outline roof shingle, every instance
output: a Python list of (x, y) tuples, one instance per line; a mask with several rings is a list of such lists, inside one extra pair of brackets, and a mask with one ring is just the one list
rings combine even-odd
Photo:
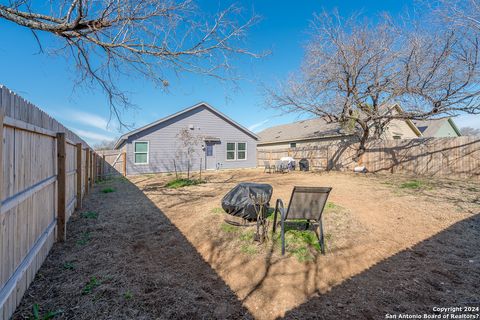
[(264, 130), (257, 134), (260, 138), (259, 144), (266, 143), (294, 141), (305, 140), (347, 135), (338, 123), (329, 123), (323, 118), (314, 118), (312, 119), (303, 120), (287, 124), (275, 126)]

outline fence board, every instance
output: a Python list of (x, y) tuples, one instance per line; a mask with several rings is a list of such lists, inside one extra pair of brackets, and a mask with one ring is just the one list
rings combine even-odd
[[(65, 195), (61, 205), (65, 210), (65, 224), (75, 207), (78, 195), (82, 196), (85, 192), (88, 181), (83, 174), (77, 179), (77, 170), (87, 173), (85, 166), (88, 145), (79, 137), (40, 109), (4, 87), (0, 85), (0, 320), (9, 319), (54, 243), (57, 221), (59, 193)], [(64, 137), (64, 165), (57, 166), (57, 135)], [(64, 173), (62, 183), (56, 183), (59, 170)]]
[(124, 159), (122, 155), (122, 150), (98, 150), (97, 153), (103, 160), (103, 167), (101, 168), (102, 176), (107, 177), (119, 175), (124, 171), (123, 167)]
[[(455, 138), (427, 138), (407, 140), (372, 140), (367, 145), (367, 151), (359, 162), (371, 172), (397, 173), (435, 177), (463, 178), (480, 179), (480, 137), (457, 137)], [(341, 171), (352, 170), (358, 163), (353, 160), (357, 143), (347, 140), (341, 141), (320, 143), (316, 146), (289, 149), (271, 149), (259, 147), (257, 153), (257, 165), (263, 167), (265, 161), (275, 161), (288, 154), (298, 161), (303, 158), (309, 159), (312, 169), (340, 170)], [(328, 162), (328, 167), (323, 164)]]

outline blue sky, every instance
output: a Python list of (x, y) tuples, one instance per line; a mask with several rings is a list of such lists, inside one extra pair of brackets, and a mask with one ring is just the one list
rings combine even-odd
[[(205, 101), (245, 126), (257, 131), (273, 125), (285, 123), (299, 119), (294, 115), (283, 115), (266, 107), (263, 86), (273, 86), (299, 67), (302, 59), (304, 45), (308, 39), (308, 27), (314, 13), (335, 8), (344, 16), (360, 10), (364, 13), (372, 16), (384, 11), (397, 15), (412, 5), (413, 1), (387, 0), (380, 1), (314, 0), (281, 1), (265, 0), (235, 2), (259, 15), (263, 19), (250, 30), (245, 45), (251, 50), (258, 52), (271, 51), (270, 55), (263, 59), (243, 58), (232, 63), (241, 79), (234, 85), (203, 76), (188, 74), (168, 79), (171, 84), (167, 92), (143, 80), (120, 79), (121, 86), (129, 88), (131, 102), (138, 107), (123, 114), (124, 121), (138, 127), (197, 103), (201, 101)], [(106, 139), (112, 139), (120, 134), (114, 124), (109, 124), (109, 109), (105, 97), (100, 90), (74, 87), (75, 68), (61, 56), (45, 54), (38, 54), (38, 45), (29, 30), (4, 21), (0, 20), (0, 82), (38, 106), (75, 131), (87, 141), (93, 144)], [(456, 119), (459, 126), (468, 126), (480, 128), (480, 117), (464, 116)], [(200, 4), (206, 11), (214, 11), (225, 6), (225, 1), (202, 0)], [(53, 42), (52, 37), (45, 34), (42, 38), (44, 48), (48, 48)]]

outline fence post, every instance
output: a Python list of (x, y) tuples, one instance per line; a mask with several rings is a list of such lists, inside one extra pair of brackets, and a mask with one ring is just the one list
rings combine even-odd
[(98, 170), (97, 159), (97, 155), (94, 151), (93, 155), (94, 157), (94, 165), (93, 170), (94, 168), (93, 180), (94, 185), (96, 181), (98, 176)]
[(80, 209), (82, 206), (82, 144), (77, 142), (76, 147), (77, 152), (76, 163), (76, 180), (77, 178), (76, 185), (76, 194), (77, 198), (76, 203), (76, 209)]
[(105, 174), (106, 168), (106, 164), (105, 166), (106, 162), (106, 156), (107, 155), (103, 154), (102, 161), (102, 179), (105, 179), (106, 173)]
[(101, 177), (101, 159), (99, 155), (97, 153), (95, 158), (96, 160), (96, 180), (99, 180)]
[(127, 175), (126, 166), (127, 168), (126, 163), (126, 152), (124, 152), (123, 155), (123, 175), (125, 176)]
[(57, 178), (57, 236), (59, 241), (63, 242), (66, 238), (66, 146), (65, 133), (57, 133), (57, 171), (58, 169)]
[(85, 166), (85, 182), (84, 180), (85, 186), (85, 196), (89, 191), (89, 174), (90, 168), (89, 170), (90, 164), (89, 166), (90, 160), (90, 151), (88, 147), (85, 150), (85, 161), (86, 159)]
[(0, 105), (0, 211), (1, 209), (3, 197), (3, 128), (4, 114), (4, 110)]
[(90, 188), (93, 189), (94, 181), (94, 167), (93, 150), (90, 150)]

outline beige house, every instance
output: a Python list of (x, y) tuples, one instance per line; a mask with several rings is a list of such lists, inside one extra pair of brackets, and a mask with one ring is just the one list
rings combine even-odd
[[(275, 149), (298, 148), (323, 144), (326, 142), (344, 141), (352, 138), (353, 134), (348, 133), (337, 123), (329, 123), (323, 118), (312, 118), (314, 119), (303, 120), (292, 123), (277, 126), (266, 129), (257, 134), (260, 138), (258, 143), (258, 147), (264, 149)], [(384, 139), (390, 140), (393, 139), (411, 139), (421, 137), (421, 133), (412, 121), (408, 120), (392, 120), (384, 132)]]
[(422, 134), (423, 137), (457, 137), (461, 136), (460, 130), (458, 128), (452, 118), (448, 117), (448, 118), (435, 119), (423, 120), (415, 120), (414, 122), (417, 127)]

